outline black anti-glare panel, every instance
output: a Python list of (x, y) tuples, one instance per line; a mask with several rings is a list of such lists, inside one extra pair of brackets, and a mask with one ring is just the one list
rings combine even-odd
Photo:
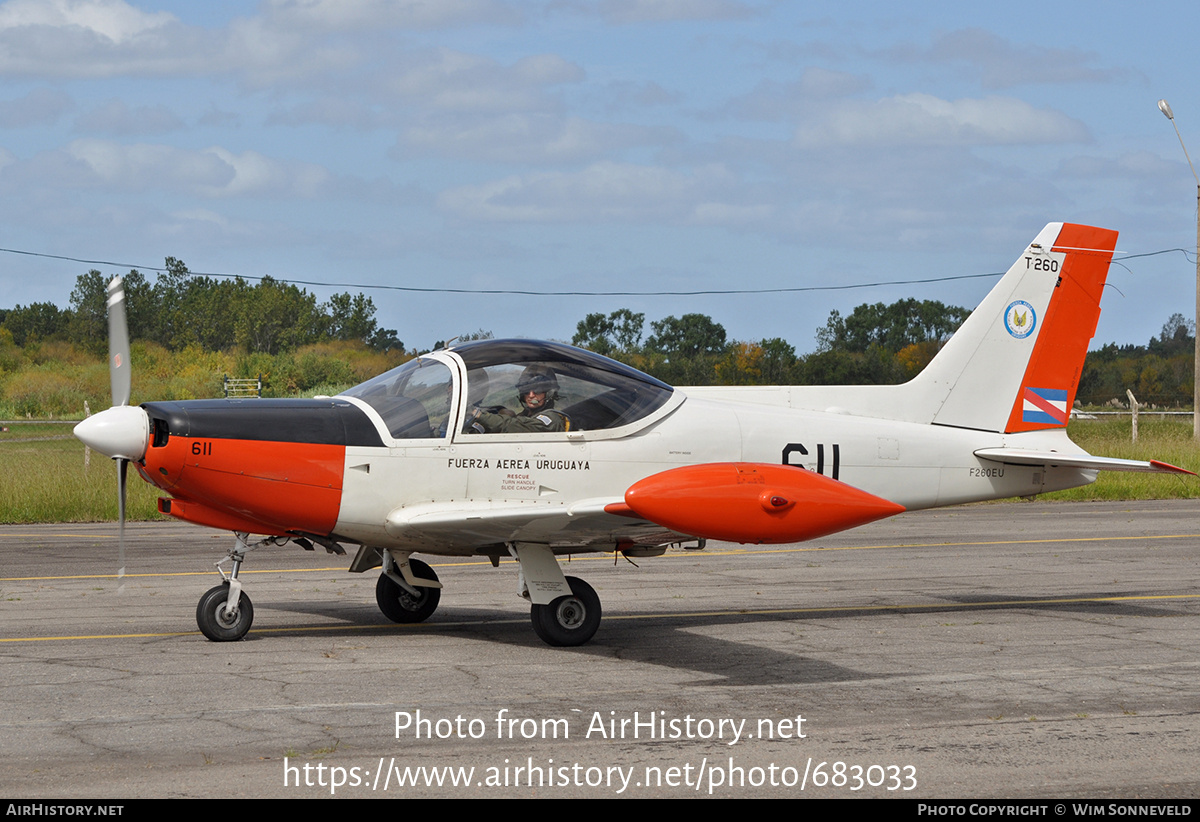
[[(174, 402), (146, 403), (142, 405), (152, 420), (165, 422), (170, 435), (198, 438), (231, 439), (382, 447), (383, 443), (374, 425), (360, 409), (344, 401), (305, 399), (252, 399), (238, 400), (217, 399)], [(154, 444), (159, 445), (157, 435)]]

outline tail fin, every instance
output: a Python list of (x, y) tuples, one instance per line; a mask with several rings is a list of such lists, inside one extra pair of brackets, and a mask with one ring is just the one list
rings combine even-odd
[(1100, 314), (1099, 302), (1116, 243), (1116, 231), (1074, 224), (1052, 223), (1044, 229), (928, 366), (908, 387), (926, 396), (940, 398), (931, 421), (936, 424), (1007, 433), (1065, 427), (1076, 394), (1085, 356)]

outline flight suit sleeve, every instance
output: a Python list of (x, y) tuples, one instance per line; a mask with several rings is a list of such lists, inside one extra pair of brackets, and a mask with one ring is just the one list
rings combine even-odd
[(509, 417), (485, 411), (480, 411), (476, 420), (488, 433), (508, 433), (521, 432), (538, 433), (567, 431), (568, 425), (566, 415), (552, 409), (547, 409), (530, 416), (521, 415)]

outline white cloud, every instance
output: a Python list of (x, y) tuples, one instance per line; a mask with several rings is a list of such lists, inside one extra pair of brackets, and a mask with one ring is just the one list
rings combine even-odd
[(575, 117), (563, 118), (556, 115), (533, 113), (513, 113), (485, 118), (472, 118), (466, 123), (455, 117), (452, 121), (432, 120), (405, 130), (394, 154), (397, 158), (409, 151), (480, 161), (496, 161), (510, 163), (559, 163), (595, 159), (629, 147), (661, 144), (675, 138), (674, 130), (622, 124), (596, 122)]
[(1094, 68), (1090, 65), (1097, 61), (1098, 55), (1071, 48), (1059, 48), (1041, 43), (1034, 45), (1016, 45), (991, 32), (977, 28), (967, 28), (937, 37), (927, 49), (907, 45), (890, 50), (889, 56), (902, 62), (956, 63), (971, 65), (979, 74), (985, 88), (1005, 88), (1025, 84), (1108, 82), (1123, 72)]
[(0, 75), (50, 77), (183, 76), (231, 75), (254, 89), (305, 79), (309, 91), (312, 78), (333, 89), (345, 84), (346, 72), (371, 63), (373, 75), (353, 78), (358, 88), (385, 89), (405, 97), (425, 96), (433, 107), (484, 110), (545, 107), (544, 88), (584, 79), (580, 67), (551, 54), (529, 55), (505, 66), (493, 59), (444, 50), (439, 51), (398, 49), (386, 37), (399, 31), (515, 20), (518, 16), (508, 4), (485, 0), (279, 0), (268, 4), (261, 14), (233, 18), (218, 29), (189, 25), (167, 12), (144, 12), (122, 0), (8, 0), (0, 5)]
[(353, 63), (357, 58), (355, 51), (327, 43), (316, 33), (309, 35), (272, 24), (261, 17), (235, 18), (226, 27), (212, 30), (186, 25), (166, 12), (146, 13), (120, 0), (9, 0), (0, 6), (0, 74), (91, 78), (121, 76), (207, 75), (242, 72), (244, 77), (259, 82), (281, 77), (302, 76)]
[(797, 120), (811, 110), (815, 103), (859, 93), (871, 88), (873, 82), (866, 76), (808, 66), (802, 73), (799, 80), (788, 83), (771, 80), (762, 81), (749, 93), (732, 101), (729, 107), (736, 115), (754, 119), (772, 121)]
[(158, 74), (210, 68), (213, 55), (220, 52), (213, 42), (216, 35), (183, 26), (174, 16), (164, 12), (146, 13), (120, 0), (10, 0), (0, 6), (0, 73), (18, 75), (104, 77), (125, 74)]
[(184, 222), (194, 222), (210, 224), (223, 229), (229, 229), (233, 224), (227, 217), (216, 212), (206, 209), (191, 209), (172, 212), (171, 217)]
[(676, 211), (693, 183), (684, 175), (659, 168), (607, 162), (596, 164), (578, 172), (552, 172), (510, 177), (472, 186), (465, 186), (444, 192), (438, 199), (439, 207), (464, 217), (488, 221), (518, 221), (549, 222), (570, 221), (582, 218), (633, 219), (638, 217), (661, 216), (664, 211)]
[(1056, 111), (1036, 108), (1024, 101), (1013, 98), (995, 97), (949, 101), (924, 93), (912, 93), (871, 101), (848, 101), (818, 113), (814, 120), (797, 129), (795, 142), (799, 148), (815, 148), (842, 145), (1036, 145), (1087, 141), (1090, 135), (1082, 123)]
[(389, 119), (379, 106), (375, 106), (365, 102), (344, 97), (323, 96), (318, 98), (299, 103), (289, 108), (274, 112), (267, 116), (266, 122), (271, 125), (292, 125), (320, 124), (340, 128), (367, 130), (383, 127)]
[(229, 185), (235, 175), (232, 167), (210, 152), (196, 152), (164, 145), (141, 144), (128, 146), (95, 139), (80, 139), (72, 142), (64, 150), (65, 155), (81, 164), (89, 172), (92, 182), (130, 189), (162, 188), (167, 189), (212, 189)]
[(871, 87), (872, 81), (868, 76), (810, 66), (803, 71), (800, 79), (793, 87), (800, 96), (811, 99), (839, 97), (865, 90)]
[(419, 55), (386, 84), (390, 91), (404, 98), (413, 99), (428, 107), (456, 111), (483, 111), (506, 112), (546, 108), (550, 104), (545, 95), (545, 87), (582, 81), (585, 75), (579, 66), (554, 55), (543, 54), (521, 58), (508, 67), (490, 58), (444, 49)]
[(236, 154), (218, 146), (196, 151), (161, 145), (140, 144), (130, 146), (94, 139), (79, 139), (68, 145), (63, 154), (84, 169), (91, 180), (77, 179), (78, 183), (87, 183), (125, 189), (149, 189), (178, 190), (209, 197), (242, 196), (313, 197), (331, 176), (321, 167), (305, 163), (275, 161), (251, 150)]
[(308, 163), (276, 161), (254, 151), (246, 151), (236, 155), (223, 148), (214, 147), (202, 152), (217, 157), (233, 169), (233, 177), (226, 185), (213, 187), (207, 191), (213, 196), (262, 195), (314, 197), (330, 179), (329, 173), (322, 167)]
[(75, 129), (82, 132), (121, 135), (150, 134), (177, 130), (183, 127), (183, 122), (164, 105), (146, 106), (131, 109), (120, 99), (112, 99), (75, 119)]
[(120, 0), (9, 0), (0, 6), (0, 31), (38, 27), (86, 31), (104, 38), (113, 43), (126, 43), (175, 21), (175, 17), (167, 12), (146, 13)]
[(268, 0), (265, 7), (268, 16), (274, 21), (284, 25), (310, 27), (322, 31), (375, 29), (381, 27), (408, 29), (438, 29), (468, 25), (517, 23), (521, 17), (512, 7), (492, 0)]
[[(461, 217), (484, 221), (509, 222), (568, 222), (582, 220), (616, 221), (649, 220), (711, 223), (720, 209), (731, 207), (720, 202), (722, 192), (733, 183), (728, 172), (718, 166), (706, 167), (690, 174), (657, 167), (615, 162), (599, 162), (578, 171), (536, 173), (524, 176), (513, 176), (477, 185), (460, 187), (443, 192), (438, 199), (439, 208)], [(736, 212), (738, 221), (744, 220), (744, 207)], [(732, 209), (726, 212), (727, 217), (735, 213)]]
[(53, 125), (61, 115), (70, 109), (73, 104), (69, 95), (57, 89), (37, 88), (22, 98), (0, 102), (0, 128), (10, 129), (37, 126)]
[(199, 126), (211, 128), (232, 128), (241, 124), (241, 117), (238, 113), (218, 109), (215, 104), (210, 104), (209, 109), (198, 117), (196, 122)]
[(324, 76), (342, 71), (358, 64), (363, 56), (356, 46), (322, 37), (320, 32), (305, 32), (277, 25), (263, 17), (233, 19), (227, 30), (215, 32), (215, 41), (211, 45), (189, 48), (189, 54), (199, 63), (193, 70), (203, 74), (211, 74), (214, 70), (233, 72), (251, 86), (262, 87), (273, 85), (281, 81)]
[(694, 222), (702, 225), (763, 227), (772, 219), (776, 212), (775, 207), (767, 204), (756, 204), (744, 205), (716, 202), (701, 202), (694, 207)]
[(684, 98), (679, 92), (668, 91), (656, 82), (611, 81), (605, 90), (606, 106), (609, 110), (625, 110), (631, 108), (643, 109), (670, 105), (678, 103)]
[(1120, 155), (1116, 157), (1078, 156), (1065, 159), (1060, 165), (1060, 171), (1063, 176), (1069, 178), (1094, 179), (1131, 178), (1135, 179), (1158, 178), (1169, 178), (1175, 176), (1178, 170), (1178, 164), (1164, 159), (1162, 156), (1148, 151), (1140, 151)]
[(759, 13), (754, 7), (737, 0), (601, 0), (596, 9), (604, 18), (614, 23), (627, 24), (654, 22), (669, 22), (687, 20), (724, 20), (749, 18)]

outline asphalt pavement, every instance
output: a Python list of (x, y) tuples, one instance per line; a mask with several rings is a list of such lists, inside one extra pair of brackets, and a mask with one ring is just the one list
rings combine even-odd
[(913, 513), (799, 546), (720, 545), (631, 562), (593, 555), (574, 557), (565, 572), (588, 579), (602, 598), (605, 618), (593, 642), (579, 649), (548, 648), (531, 630), (528, 605), (516, 596), (516, 565), (426, 557), (445, 585), (439, 611), (421, 626), (390, 625), (374, 605), (375, 574), (348, 574), (348, 559), (284, 545), (251, 553), (241, 576), (255, 609), (254, 627), (241, 643), (209, 643), (195, 628), (195, 603), (219, 578), (213, 568), (232, 536), (172, 522), (130, 525), (124, 584), (118, 585), (116, 527), (112, 523), (0, 527), (0, 655), (0, 792), (9, 797), (654, 797), (1169, 798), (1200, 795), (1200, 500), (1125, 503), (1004, 503)]

